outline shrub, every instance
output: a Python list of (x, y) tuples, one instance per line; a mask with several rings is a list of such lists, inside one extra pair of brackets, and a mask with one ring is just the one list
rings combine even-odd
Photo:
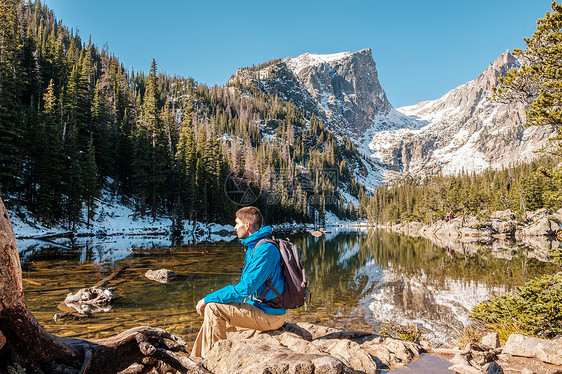
[(514, 294), (501, 296), (480, 304), (473, 308), (471, 318), (475, 319), (484, 323), (488, 329), (498, 332), (503, 341), (510, 333), (522, 333), (528, 335), (550, 338), (562, 333), (562, 272), (553, 275), (549, 275), (529, 281), (524, 286), (516, 288)]
[(387, 336), (407, 341), (414, 342), (419, 342), (422, 337), (422, 330), (419, 326), (409, 324), (404, 326), (393, 323), (389, 321), (384, 321), (380, 328), (379, 335), (383, 336)]

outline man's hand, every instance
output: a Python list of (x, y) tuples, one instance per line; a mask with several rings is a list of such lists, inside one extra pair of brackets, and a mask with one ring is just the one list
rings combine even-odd
[(202, 312), (206, 305), (204, 299), (200, 299), (196, 306), (196, 310), (199, 315), (202, 315)]

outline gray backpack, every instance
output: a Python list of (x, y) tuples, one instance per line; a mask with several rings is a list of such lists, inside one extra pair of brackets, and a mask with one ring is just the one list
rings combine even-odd
[[(281, 257), (281, 264), (282, 272), (285, 277), (285, 286), (282, 294), (278, 292), (270, 282), (271, 275), (264, 283), (268, 286), (264, 291), (261, 296), (255, 296), (264, 303), (274, 308), (279, 308), (290, 309), (299, 307), (304, 305), (308, 294), (308, 282), (302, 260), (302, 250), (294, 244), (287, 240), (277, 239), (266, 239), (259, 240), (256, 247), (262, 243), (266, 242), (274, 244), (279, 250)], [(264, 299), (267, 290), (268, 287), (278, 296), (273, 299), (266, 301)]]

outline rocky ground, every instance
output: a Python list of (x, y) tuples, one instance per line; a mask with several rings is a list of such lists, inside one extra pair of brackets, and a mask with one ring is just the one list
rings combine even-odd
[(500, 373), (549, 374), (562, 373), (562, 339), (550, 340), (531, 338), (520, 335), (512, 335), (504, 347), (500, 347), (497, 334), (488, 334), (478, 344), (470, 343), (463, 349), (452, 349), (436, 348), (427, 342), (415, 343), (389, 337), (385, 337), (367, 332), (338, 330), (307, 323), (287, 323), (281, 329), (268, 332), (260, 332), (248, 331), (229, 334), (228, 339), (217, 343), (204, 360), (199, 361), (203, 368), (213, 373), (260, 373), (329, 374), (373, 373), (405, 367), (413, 361), (420, 359), (422, 354), (431, 354), (446, 358), (451, 362), (449, 371), (462, 374), (483, 373)]

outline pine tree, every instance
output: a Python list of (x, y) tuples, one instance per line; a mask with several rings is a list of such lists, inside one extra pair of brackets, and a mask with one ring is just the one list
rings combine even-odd
[(530, 107), (527, 111), (527, 117), (528, 125), (545, 126), (554, 126), (558, 131), (558, 135), (553, 139), (556, 144), (556, 153), (562, 156), (562, 149), (560, 143), (562, 139), (562, 108), (560, 104), (562, 99), (562, 5), (553, 0), (551, 6), (552, 12), (547, 12), (545, 17), (537, 21), (537, 31), (529, 38), (524, 39), (527, 45), (524, 50), (515, 49), (513, 53), (524, 61), (521, 67), (498, 79), (499, 85), (494, 91), (494, 98), (499, 101), (508, 102), (516, 100), (526, 103), (531, 102)]
[(133, 162), (135, 167), (134, 182), (138, 189), (141, 195), (141, 206), (145, 207), (147, 198), (150, 197), (150, 203), (152, 216), (155, 220), (160, 204), (160, 198), (164, 189), (167, 173), (167, 167), (170, 165), (168, 161), (167, 140), (163, 129), (158, 102), (157, 75), (157, 68), (156, 61), (153, 59), (146, 89), (143, 99), (142, 108), (142, 116), (139, 121), (136, 142), (136, 148), (135, 157)]
[(88, 141), (87, 150), (92, 146), (95, 151), (95, 157), (96, 165), (99, 165), (100, 171), (102, 175), (110, 176), (114, 176), (116, 154), (114, 137), (111, 130), (110, 120), (110, 109), (107, 104), (107, 97), (106, 90), (95, 86), (91, 107), (91, 113), (92, 115), (91, 124), (92, 122), (90, 140), (92, 141), (92, 145)]
[(194, 215), (196, 194), (196, 154), (193, 130), (190, 113), (186, 113), (183, 121), (176, 156), (176, 162), (179, 175), (179, 183), (180, 201), (183, 209), (182, 216), (192, 219)]
[(83, 186), (83, 199), (86, 203), (87, 213), (86, 215), (88, 228), (91, 220), (94, 216), (95, 208), (96, 207), (95, 200), (99, 195), (98, 174), (95, 155), (95, 149), (93, 139), (92, 137), (89, 142), (86, 150), (83, 154), (82, 164), (83, 178), (82, 176)]
[(208, 174), (206, 161), (208, 152), (206, 148), (207, 142), (207, 133), (205, 127), (201, 125), (197, 136), (196, 155), (197, 157), (195, 173), (196, 171), (196, 189), (197, 191), (196, 210), (201, 213), (201, 218), (208, 220), (208, 197), (207, 192)]
[(64, 152), (61, 142), (61, 132), (58, 123), (58, 102), (54, 90), (54, 82), (51, 78), (47, 91), (44, 96), (44, 107), (41, 121), (33, 138), (33, 143), (28, 146), (37, 151), (34, 156), (35, 160), (31, 168), (32, 177), (38, 187), (36, 203), (36, 208), (40, 216), (44, 219), (46, 223), (56, 223), (62, 216), (62, 210), (60, 202), (60, 196), (63, 191), (64, 179)]

